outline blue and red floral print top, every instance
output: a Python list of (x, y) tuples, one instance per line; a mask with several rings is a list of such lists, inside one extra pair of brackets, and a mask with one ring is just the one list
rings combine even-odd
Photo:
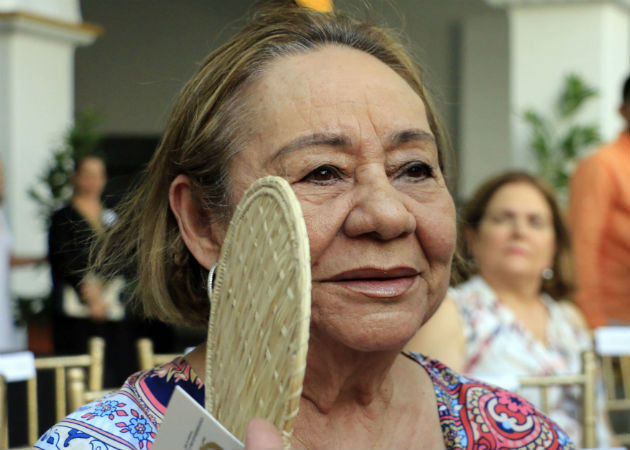
[[(571, 449), (575, 448), (565, 433), (527, 402), (516, 394), (461, 376), (442, 364), (418, 354), (407, 355), (425, 369), (433, 382), (436, 396), (439, 418), (446, 448), (487, 450), (494, 449)], [(204, 404), (204, 387), (202, 381), (183, 358), (180, 357), (158, 368), (134, 374), (126, 381), (121, 390), (80, 408), (44, 433), (33, 447), (41, 449), (142, 449), (150, 450), (165, 413), (166, 407), (176, 386), (180, 386), (200, 404)]]

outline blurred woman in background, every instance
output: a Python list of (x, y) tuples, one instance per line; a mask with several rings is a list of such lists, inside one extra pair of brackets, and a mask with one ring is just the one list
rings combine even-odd
[[(581, 372), (581, 353), (593, 346), (583, 316), (571, 300), (574, 279), (569, 235), (553, 193), (542, 181), (526, 173), (515, 171), (496, 176), (483, 183), (473, 195), (463, 211), (460, 245), (468, 262), (460, 273), (466, 281), (448, 291), (447, 297), (438, 311), (409, 344), (407, 348), (433, 357), (467, 375), (498, 384), (510, 384), (519, 376), (541, 376)], [(578, 444), (581, 440), (579, 389), (557, 389), (550, 391), (550, 417), (563, 427)], [(598, 420), (598, 438), (600, 446), (610, 444), (610, 434), (604, 420)], [(537, 393), (524, 390), (525, 397), (535, 404), (539, 402)]]
[(70, 203), (54, 212), (51, 218), (48, 238), (50, 263), (52, 276), (53, 328), (54, 349), (57, 354), (78, 354), (86, 352), (87, 341), (90, 336), (102, 336), (107, 340), (106, 355), (107, 367), (105, 382), (107, 386), (118, 385), (124, 380), (125, 375), (132, 367), (132, 350), (125, 351), (129, 346), (126, 328), (122, 322), (126, 313), (121, 297), (124, 291), (124, 279), (118, 278), (105, 285), (95, 273), (88, 273), (90, 246), (94, 238), (116, 222), (116, 214), (104, 206), (101, 198), (107, 179), (104, 159), (97, 155), (88, 155), (76, 161), (72, 179), (74, 191)]

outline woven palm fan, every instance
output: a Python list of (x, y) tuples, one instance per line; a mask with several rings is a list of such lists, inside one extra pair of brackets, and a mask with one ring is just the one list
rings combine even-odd
[(310, 316), (310, 296), (311, 282), (308, 239), (300, 206), (289, 184), (279, 177), (266, 177), (258, 180), (246, 191), (231, 221), (221, 250), (211, 302), (206, 363), (205, 408), (236, 437), (244, 442), (246, 424), (252, 417), (261, 417), (271, 422), (282, 432), (285, 445), (288, 449), (294, 421), (298, 411), (306, 362)]

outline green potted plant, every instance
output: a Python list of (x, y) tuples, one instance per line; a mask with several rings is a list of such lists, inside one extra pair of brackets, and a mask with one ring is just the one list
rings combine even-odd
[(555, 188), (561, 202), (566, 202), (567, 197), (568, 183), (576, 162), (585, 152), (600, 141), (599, 127), (594, 124), (581, 124), (576, 122), (576, 116), (586, 102), (597, 96), (597, 91), (588, 85), (578, 76), (574, 74), (568, 74), (565, 78), (561, 91), (553, 106), (550, 117), (530, 109), (525, 111), (524, 119), (530, 129), (530, 135), (529, 146), (535, 158), (538, 174)]

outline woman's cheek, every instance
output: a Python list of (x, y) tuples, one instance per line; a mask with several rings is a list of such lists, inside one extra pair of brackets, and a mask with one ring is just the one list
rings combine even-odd
[(439, 203), (427, 204), (425, 211), (417, 215), (418, 232), (421, 245), (424, 250), (427, 257), (433, 260), (432, 262), (449, 262), (452, 257), (455, 250), (457, 237), (454, 205), (450, 195)]
[(298, 199), (300, 203), (310, 243), (311, 257), (312, 260), (320, 252), (329, 245), (342, 228), (350, 208), (349, 202), (341, 195), (333, 197), (322, 194), (310, 194), (308, 195), (298, 195)]

